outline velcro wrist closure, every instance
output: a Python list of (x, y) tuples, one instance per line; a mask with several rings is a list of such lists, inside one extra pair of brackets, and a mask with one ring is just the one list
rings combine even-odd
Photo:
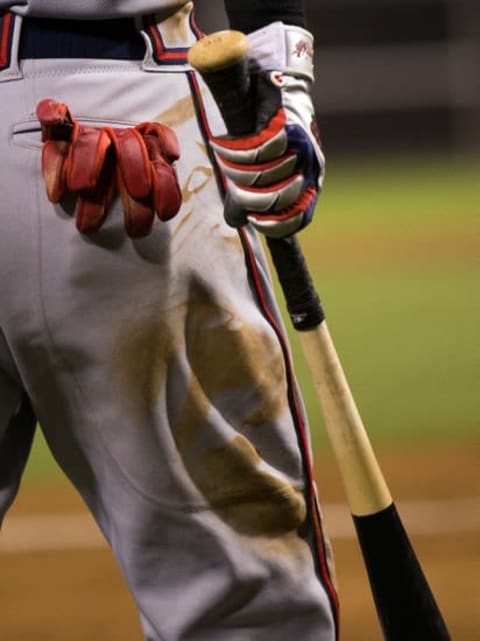
[(305, 78), (312, 82), (314, 81), (313, 64), (314, 40), (312, 34), (303, 28), (291, 25), (287, 25), (279, 21), (270, 24), (265, 27), (248, 34), (249, 48), (249, 57), (257, 62), (260, 68), (267, 71), (275, 70), (288, 74)]

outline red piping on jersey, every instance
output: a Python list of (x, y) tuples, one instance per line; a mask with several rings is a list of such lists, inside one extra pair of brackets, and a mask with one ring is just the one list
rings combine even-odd
[(282, 330), (269, 308), (264, 292), (255, 257), (248, 240), (247, 233), (244, 229), (239, 228), (239, 233), (254, 283), (256, 292), (264, 314), (267, 320), (274, 330), (279, 340), (284, 357), (291, 403), (291, 408), (299, 439), (305, 466), (305, 470), (309, 485), (310, 510), (312, 515), (319, 561), (325, 586), (334, 605), (334, 615), (336, 619), (336, 636), (338, 640), (338, 619), (337, 615), (339, 608), (338, 596), (331, 580), (326, 557), (326, 552), (322, 534), (322, 527), (317, 504), (316, 493), (313, 486), (313, 468), (306, 431), (306, 427), (299, 403), (291, 359), (286, 339)]
[[(318, 558), (323, 582), (329, 597), (335, 622), (335, 632), (337, 641), (339, 637), (339, 606), (338, 595), (331, 579), (326, 557), (326, 552), (313, 477), (313, 467), (306, 430), (305, 424), (300, 406), (289, 349), (283, 331), (269, 307), (264, 291), (256, 260), (245, 229), (239, 227), (238, 232), (244, 249), (247, 266), (254, 285), (259, 304), (265, 317), (277, 335), (283, 353), (286, 369), (290, 405), (302, 454), (305, 472), (308, 480), (308, 496)], [(194, 71), (188, 71), (187, 75), (190, 85), (198, 119), (203, 134), (208, 142), (212, 136), (207, 119), (199, 85)], [(223, 196), (226, 188), (226, 180), (219, 168), (214, 155), (207, 143), (207, 149), (216, 172)]]
[(205, 35), (198, 25), (196, 21), (195, 14), (194, 10), (192, 10), (189, 17), (190, 26), (195, 36), (199, 39)]
[[(154, 58), (157, 63), (172, 64), (182, 64), (187, 62), (188, 47), (168, 48), (164, 43), (161, 34), (157, 28), (157, 22), (154, 15), (144, 17), (145, 28), (152, 42)], [(194, 35), (198, 38), (204, 36), (196, 23), (193, 11), (191, 11), (189, 18), (190, 27)]]
[(4, 14), (0, 14), (1, 29), (0, 34), (0, 69), (7, 67), (9, 65), (11, 40), (13, 29), (13, 15), (6, 11)]

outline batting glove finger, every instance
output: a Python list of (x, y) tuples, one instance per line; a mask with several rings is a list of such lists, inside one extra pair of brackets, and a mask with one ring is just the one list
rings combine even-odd
[(37, 116), (42, 128), (42, 170), (48, 199), (55, 203), (60, 203), (68, 191), (77, 195), (75, 214), (77, 228), (82, 232), (89, 232), (97, 230), (104, 220), (114, 192), (113, 177), (113, 160), (110, 137), (103, 130), (81, 125), (74, 120), (67, 105), (51, 99), (44, 99), (37, 106)]
[(173, 130), (158, 123), (143, 123), (133, 128), (117, 129), (109, 130), (115, 148), (117, 160), (117, 183), (122, 202), (126, 230), (130, 237), (141, 237), (150, 233), (155, 213), (162, 220), (167, 220), (176, 215), (181, 205), (181, 192), (173, 163), (179, 158), (178, 143)]

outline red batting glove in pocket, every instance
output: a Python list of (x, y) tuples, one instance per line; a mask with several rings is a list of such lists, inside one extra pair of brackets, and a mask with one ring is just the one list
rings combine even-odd
[(47, 196), (51, 202), (60, 203), (69, 191), (77, 196), (75, 214), (77, 228), (84, 234), (100, 229), (117, 190), (121, 197), (127, 234), (132, 237), (146, 236), (151, 230), (155, 213), (163, 221), (171, 219), (181, 207), (181, 193), (174, 165), (179, 156), (178, 142), (173, 129), (159, 123), (143, 123), (135, 127), (123, 128), (102, 127), (98, 128), (82, 125), (73, 119), (67, 105), (50, 99), (45, 99), (37, 105), (37, 115), (42, 127), (42, 171), (46, 186)]

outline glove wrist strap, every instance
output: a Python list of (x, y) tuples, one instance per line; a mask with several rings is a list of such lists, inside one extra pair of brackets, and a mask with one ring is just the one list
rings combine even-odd
[(313, 48), (314, 42), (313, 35), (308, 31), (300, 27), (285, 24), (281, 22), (274, 22), (263, 28), (253, 32), (247, 36), (249, 43), (249, 57), (255, 60), (261, 69), (268, 71), (275, 70), (291, 75), (303, 77), (312, 82), (314, 78), (313, 71)]

